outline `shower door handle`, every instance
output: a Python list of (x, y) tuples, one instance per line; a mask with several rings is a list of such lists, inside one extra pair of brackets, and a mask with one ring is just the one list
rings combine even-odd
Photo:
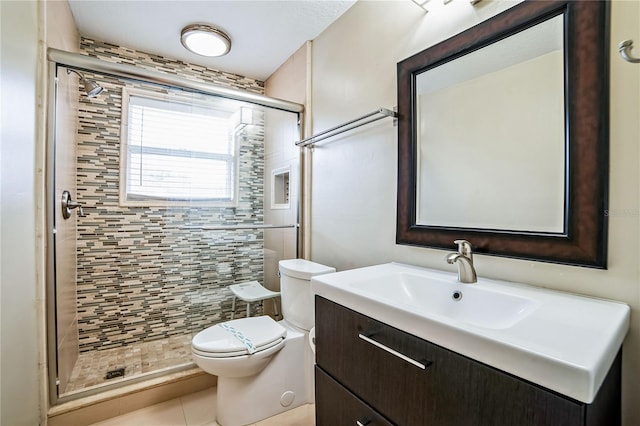
[(62, 194), (61, 206), (62, 208), (62, 214), (64, 219), (69, 219), (71, 215), (73, 209), (78, 208), (80, 217), (85, 217), (86, 215), (84, 212), (82, 204), (76, 201), (72, 201), (69, 191), (64, 190)]

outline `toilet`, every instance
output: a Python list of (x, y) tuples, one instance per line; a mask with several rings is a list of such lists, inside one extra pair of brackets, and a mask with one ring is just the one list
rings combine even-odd
[(268, 316), (263, 316), (237, 319), (214, 325), (198, 333), (192, 340), (192, 355), (195, 362), (203, 371), (218, 376), (217, 393), (217, 422), (222, 426), (240, 426), (250, 424), (305, 404), (314, 402), (313, 371), (314, 358), (309, 342), (309, 333), (314, 325), (314, 304), (310, 283), (313, 276), (335, 272), (334, 268), (301, 259), (292, 259), (279, 261), (280, 287), (283, 319), (277, 322)]

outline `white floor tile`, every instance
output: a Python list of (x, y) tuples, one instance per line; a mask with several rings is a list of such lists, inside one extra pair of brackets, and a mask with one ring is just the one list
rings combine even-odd
[(307, 404), (285, 412), (262, 421), (256, 423), (256, 426), (315, 426), (315, 406), (311, 404)]
[(119, 416), (91, 425), (92, 426), (185, 426), (186, 424), (181, 403), (179, 399), (175, 399), (163, 403), (154, 405)]
[[(89, 426), (220, 426), (215, 420), (216, 389), (212, 388), (148, 407), (94, 424)], [(315, 426), (315, 405), (307, 404), (288, 411), (249, 426)]]
[(216, 413), (215, 409), (216, 403), (216, 388), (211, 388), (185, 396), (180, 398), (186, 422), (186, 426), (196, 426), (209, 425), (216, 420)]

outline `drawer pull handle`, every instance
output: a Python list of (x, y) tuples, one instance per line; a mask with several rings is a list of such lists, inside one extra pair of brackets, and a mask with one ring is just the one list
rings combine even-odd
[[(404, 360), (405, 361), (421, 369), (426, 370), (427, 365), (423, 364), (395, 350), (374, 340), (369, 337), (362, 334), (358, 334), (358, 337), (363, 340), (389, 353)], [(429, 361), (428, 365), (432, 364)]]
[(367, 419), (363, 419), (361, 420), (357, 420), (356, 423), (357, 426), (365, 426), (370, 424), (371, 422), (371, 421)]

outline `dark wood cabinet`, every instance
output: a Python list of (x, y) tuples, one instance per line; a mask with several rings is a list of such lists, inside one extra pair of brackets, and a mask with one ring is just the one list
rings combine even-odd
[(317, 411), (316, 424), (339, 426), (357, 426), (359, 421), (360, 425), (375, 426), (392, 426), (392, 424), (379, 414), (371, 407), (355, 396), (321, 369), (316, 366), (316, 384), (317, 394), (316, 403), (329, 409)]
[(320, 297), (316, 297), (316, 398), (317, 426), (354, 425), (359, 412), (372, 411), (362, 415), (374, 424), (449, 426), (544, 426), (555, 425), (562, 426), (595, 425), (611, 426), (620, 424), (620, 353), (593, 404), (584, 404), (508, 374), (389, 326)]

